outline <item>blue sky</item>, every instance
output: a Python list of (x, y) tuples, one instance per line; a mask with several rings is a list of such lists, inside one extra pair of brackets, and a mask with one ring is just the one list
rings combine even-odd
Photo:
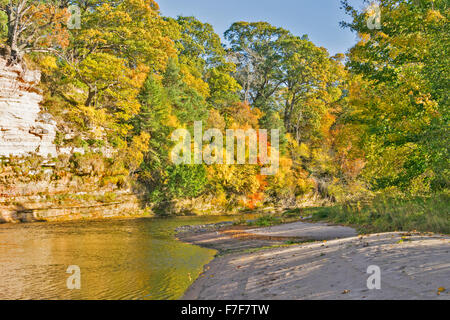
[(194, 16), (201, 21), (210, 23), (221, 37), (233, 22), (240, 21), (254, 22), (259, 21), (267, 21), (273, 25), (287, 29), (299, 36), (306, 34), (316, 45), (326, 47), (332, 56), (337, 53), (344, 53), (356, 43), (356, 37), (351, 31), (339, 27), (339, 22), (348, 18), (340, 8), (340, 0), (156, 0), (159, 4), (163, 15), (174, 17), (179, 15)]

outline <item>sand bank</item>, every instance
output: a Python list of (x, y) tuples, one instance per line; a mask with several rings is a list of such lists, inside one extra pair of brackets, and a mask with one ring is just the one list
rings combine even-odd
[[(205, 267), (205, 271), (187, 291), (182, 299), (206, 300), (213, 299), (261, 299), (265, 300), (286, 299), (450, 299), (450, 237), (441, 235), (412, 233), (387, 233), (356, 237), (353, 229), (344, 227), (298, 222), (273, 227), (257, 229), (227, 227), (223, 230), (188, 232), (179, 235), (180, 240), (219, 250), (219, 256)], [(369, 289), (366, 282), (370, 276), (367, 272), (369, 266), (378, 266), (381, 272), (381, 289)], [(292, 245), (293, 241), (309, 241), (304, 243)], [(329, 239), (325, 241), (313, 241), (319, 239)]]

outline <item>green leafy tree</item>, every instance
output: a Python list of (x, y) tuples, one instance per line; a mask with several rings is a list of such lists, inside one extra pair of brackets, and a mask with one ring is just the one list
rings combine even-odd
[(448, 187), (449, 180), (448, 143), (448, 91), (449, 79), (449, 50), (448, 5), (447, 1), (418, 1), (382, 0), (380, 4), (382, 19), (381, 30), (370, 30), (367, 25), (367, 13), (359, 11), (351, 6), (348, 1), (342, 1), (344, 7), (354, 20), (343, 25), (360, 34), (360, 42), (350, 51), (348, 67), (352, 73), (362, 75), (366, 83), (356, 95), (352, 95), (353, 110), (349, 119), (364, 128), (363, 142), (368, 158), (366, 177), (376, 188), (399, 187), (406, 191), (426, 191)]
[(176, 21), (180, 25), (181, 37), (178, 41), (179, 47), (179, 57), (180, 63), (185, 65), (194, 76), (203, 80), (208, 86), (207, 99), (211, 106), (219, 109), (225, 107), (227, 104), (238, 101), (238, 92), (241, 88), (232, 75), (235, 70), (235, 65), (229, 61), (227, 52), (221, 42), (220, 36), (216, 34), (213, 28), (210, 24), (202, 22), (193, 17), (185, 17), (179, 16)]

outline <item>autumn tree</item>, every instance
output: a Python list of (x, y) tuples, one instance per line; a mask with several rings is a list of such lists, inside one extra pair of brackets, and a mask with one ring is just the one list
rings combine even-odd
[(284, 102), (284, 124), (288, 132), (294, 135), (295, 139), (299, 142), (307, 142), (315, 138), (321, 139), (325, 138), (320, 130), (323, 124), (324, 118), (329, 111), (333, 103), (339, 100), (342, 96), (341, 88), (343, 72), (343, 67), (338, 60), (330, 58), (327, 51), (323, 48), (316, 47), (312, 42), (305, 38), (301, 39), (297, 37), (290, 37), (283, 41), (282, 46), (283, 57), (282, 59), (283, 65), (279, 77), (283, 79), (281, 96)]
[(281, 114), (285, 129), (296, 136), (297, 140), (307, 138), (307, 134), (313, 134), (311, 129), (320, 127), (321, 118), (329, 104), (340, 97), (339, 84), (339, 62), (330, 58), (325, 49), (316, 47), (306, 36), (300, 37), (295, 36), (286, 30), (272, 26), (264, 22), (253, 23), (239, 22), (232, 25), (225, 35), (230, 44), (235, 57), (238, 69), (236, 76), (243, 88), (243, 99), (264, 112), (263, 123), (270, 126), (277, 122), (275, 113)]
[(362, 82), (358, 90), (351, 95), (351, 111), (348, 115), (348, 121), (362, 129), (361, 142), (367, 155), (368, 163), (365, 169), (365, 176), (375, 189), (395, 187), (415, 194), (447, 187), (449, 179), (448, 146), (448, 86), (449, 82), (448, 19), (449, 10), (447, 1), (419, 1), (381, 0), (380, 5), (382, 20), (381, 30), (369, 30), (367, 23), (368, 14), (352, 7), (348, 1), (343, 1), (343, 6), (352, 18), (352, 22), (342, 24), (359, 34), (360, 42), (350, 50), (348, 68), (353, 74), (362, 75)]
[(127, 122), (140, 111), (140, 104), (137, 97), (148, 73), (163, 73), (170, 58), (176, 55), (173, 39), (177, 37), (178, 30), (175, 24), (165, 21), (159, 14), (159, 8), (156, 2), (143, 0), (103, 1), (91, 0), (93, 1), (72, 1), (81, 8), (82, 29), (71, 31), (71, 41), (69, 46), (60, 54), (53, 58), (38, 59), (44, 69), (48, 70), (43, 78), (50, 92), (44, 103), (48, 109), (56, 109), (54, 113), (58, 114), (57, 105), (70, 104), (69, 112), (60, 113), (64, 120), (76, 124), (86, 132), (91, 132), (92, 139), (106, 139), (115, 147), (124, 146), (131, 127)]
[(149, 197), (154, 201), (162, 201), (171, 199), (175, 197), (193, 197), (202, 192), (206, 183), (206, 172), (203, 165), (172, 165), (169, 154), (174, 144), (170, 138), (173, 131), (180, 127), (187, 127), (192, 129), (194, 121), (201, 121), (206, 119), (207, 113), (207, 103), (205, 98), (186, 82), (186, 77), (181, 71), (179, 62), (175, 59), (171, 59), (164, 73), (160, 76), (150, 74), (145, 81), (138, 98), (142, 107), (140, 112), (129, 122), (133, 125), (135, 136), (147, 132), (151, 137), (149, 144), (149, 150), (145, 155), (144, 161), (141, 167), (140, 181), (144, 184), (149, 192)]
[(66, 1), (52, 0), (48, 1), (30, 0), (2, 0), (0, 3), (0, 10), (2, 15), (6, 17), (5, 26), (7, 33), (6, 41), (3, 46), (3, 54), (11, 64), (22, 63), (25, 54), (29, 54), (35, 52), (48, 52), (67, 47), (69, 43), (69, 34), (67, 28), (67, 23), (70, 15), (67, 9), (62, 4)]

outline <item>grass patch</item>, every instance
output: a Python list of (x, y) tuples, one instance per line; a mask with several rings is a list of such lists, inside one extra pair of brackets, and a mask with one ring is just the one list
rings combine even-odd
[(283, 223), (281, 217), (271, 215), (267, 215), (260, 217), (249, 224), (252, 225), (259, 227), (267, 227), (280, 224)]
[(304, 244), (307, 244), (317, 242), (316, 240), (289, 240), (291, 241), (286, 241), (282, 244), (278, 244), (267, 246), (263, 246), (255, 248), (250, 248), (239, 250), (226, 250), (219, 252), (221, 253), (216, 254), (216, 257), (221, 257), (230, 254), (248, 254), (257, 253), (263, 251), (271, 250), (272, 249), (287, 248)]
[(450, 234), (450, 198), (448, 193), (441, 193), (429, 197), (397, 198), (386, 196), (379, 196), (370, 202), (365, 204), (357, 202), (331, 207), (315, 208), (313, 211), (313, 221), (326, 221), (334, 223), (354, 226), (362, 233), (390, 232), (395, 231), (411, 231), (430, 232)]
[(300, 220), (304, 214), (305, 209), (292, 209), (279, 214), (266, 214), (262, 215), (254, 221), (241, 223), (241, 221), (236, 222), (237, 224), (244, 225), (259, 227), (268, 227), (282, 224), (286, 223), (295, 222)]

